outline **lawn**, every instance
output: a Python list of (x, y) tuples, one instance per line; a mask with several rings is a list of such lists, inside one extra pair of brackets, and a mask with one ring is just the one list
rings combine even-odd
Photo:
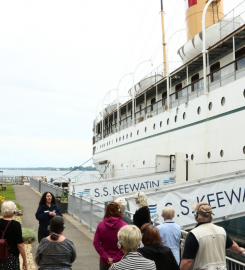
[(5, 187), (6, 185), (6, 190), (4, 191), (3, 192), (0, 188), (0, 196), (3, 196), (5, 199), (5, 201), (10, 200), (14, 200), (16, 199), (15, 194), (15, 192), (12, 185), (10, 185), (4, 184)]

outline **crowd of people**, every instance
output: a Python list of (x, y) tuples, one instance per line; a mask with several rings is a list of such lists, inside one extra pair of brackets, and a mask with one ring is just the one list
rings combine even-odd
[[(98, 225), (94, 237), (93, 244), (100, 257), (99, 266), (100, 270), (189, 270), (205, 269), (210, 270), (214, 269), (225, 270), (226, 266), (225, 250), (228, 249), (240, 255), (245, 249), (237, 245), (229, 236), (223, 228), (212, 223), (213, 215), (211, 206), (207, 203), (201, 202), (194, 206), (194, 217), (197, 223), (194, 229), (190, 231), (185, 240), (184, 252), (180, 257), (181, 227), (174, 222), (175, 211), (172, 206), (167, 206), (161, 211), (164, 222), (156, 227), (152, 225), (149, 207), (146, 195), (142, 191), (135, 194), (135, 202), (140, 208), (136, 210), (132, 221), (125, 213), (127, 202), (121, 199), (108, 203), (103, 220)], [(39, 245), (35, 256), (35, 260), (40, 270), (49, 270), (54, 269), (71, 270), (76, 257), (76, 250), (73, 242), (64, 236), (65, 222), (57, 205), (53, 193), (45, 192), (42, 196), (35, 216), (39, 222), (38, 237)], [(0, 221), (0, 269), (20, 270), (19, 255), (23, 258), (23, 269), (28, 270), (27, 261), (20, 223), (12, 219), (15, 213), (16, 205), (10, 201), (2, 203), (2, 213), (3, 217)]]
[(99, 224), (96, 230), (93, 244), (100, 257), (100, 270), (141, 270), (145, 269), (150, 270), (190, 270), (204, 269), (211, 270), (213, 269), (226, 270), (226, 261), (225, 250), (228, 249), (240, 255), (245, 249), (237, 245), (229, 236), (223, 228), (212, 223), (213, 214), (211, 206), (208, 203), (202, 202), (193, 207), (194, 213), (194, 217), (197, 223), (194, 229), (190, 231), (186, 238), (183, 254), (180, 257), (181, 227), (173, 221), (176, 212), (172, 206), (166, 206), (162, 211), (162, 215), (164, 222), (156, 227), (152, 225), (149, 207), (146, 195), (142, 192), (135, 193), (135, 203), (140, 207), (136, 211), (131, 221), (125, 214), (126, 201), (119, 199), (114, 202), (110, 202), (106, 209), (104, 219)]
[[(56, 204), (54, 195), (50, 192), (45, 192), (40, 199), (39, 206), (36, 213), (36, 217), (39, 222), (38, 239), (39, 245), (35, 257), (36, 264), (38, 265), (40, 270), (51, 270), (55, 269), (70, 270), (72, 269), (72, 264), (76, 258), (76, 250), (73, 242), (64, 236), (65, 223), (60, 210)], [(10, 201), (7, 201), (2, 204), (1, 210), (3, 217), (0, 221), (0, 270), (20, 270), (19, 254), (21, 254), (23, 261), (22, 269), (28, 270), (26, 254), (22, 235), (21, 224), (13, 219), (15, 214), (16, 206), (14, 202)]]

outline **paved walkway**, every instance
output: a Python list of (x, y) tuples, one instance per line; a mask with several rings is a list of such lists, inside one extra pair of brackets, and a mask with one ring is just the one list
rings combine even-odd
[[(73, 241), (76, 248), (77, 254), (76, 260), (73, 264), (72, 270), (79, 270), (83, 269), (90, 270), (95, 270), (99, 269), (99, 256), (94, 249), (91, 239), (78, 229), (77, 222), (71, 218), (66, 218), (66, 227), (64, 233), (65, 237)], [(24, 215), (22, 217), (23, 227), (27, 227), (33, 229), (36, 233), (38, 230), (38, 222), (35, 217), (36, 210), (37, 210), (40, 197), (30, 186), (25, 185), (21, 186), (15, 185), (14, 186), (16, 197), (16, 201), (22, 206)], [(35, 241), (32, 246), (32, 251), (34, 257), (39, 243)]]

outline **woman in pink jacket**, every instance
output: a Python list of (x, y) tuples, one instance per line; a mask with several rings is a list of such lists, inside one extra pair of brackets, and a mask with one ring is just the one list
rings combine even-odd
[(96, 230), (93, 243), (96, 250), (100, 256), (100, 270), (108, 270), (111, 265), (116, 262), (120, 261), (124, 255), (122, 251), (118, 249), (117, 244), (118, 240), (117, 235), (118, 231), (124, 226), (128, 224), (122, 220), (122, 214), (120, 210), (120, 205), (115, 202), (110, 202), (107, 206), (105, 213), (104, 220), (99, 223)]

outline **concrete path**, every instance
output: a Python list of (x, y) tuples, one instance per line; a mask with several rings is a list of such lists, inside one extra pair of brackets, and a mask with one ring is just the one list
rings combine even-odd
[[(95, 250), (92, 243), (91, 239), (82, 232), (74, 224), (77, 222), (71, 218), (66, 219), (66, 227), (64, 233), (65, 236), (73, 242), (76, 248), (77, 254), (76, 260), (73, 264), (72, 270), (79, 270), (83, 269), (90, 270), (95, 270), (99, 269), (99, 256)], [(16, 198), (16, 202), (22, 206), (24, 213), (22, 217), (23, 224), (22, 226), (26, 228), (30, 228), (35, 230), (35, 232), (38, 232), (38, 222), (35, 217), (35, 214), (40, 200), (40, 196), (29, 186), (25, 185), (21, 186), (15, 185), (12, 187), (14, 187)], [(36, 240), (33, 244), (32, 252), (34, 257), (38, 246), (38, 242)]]

